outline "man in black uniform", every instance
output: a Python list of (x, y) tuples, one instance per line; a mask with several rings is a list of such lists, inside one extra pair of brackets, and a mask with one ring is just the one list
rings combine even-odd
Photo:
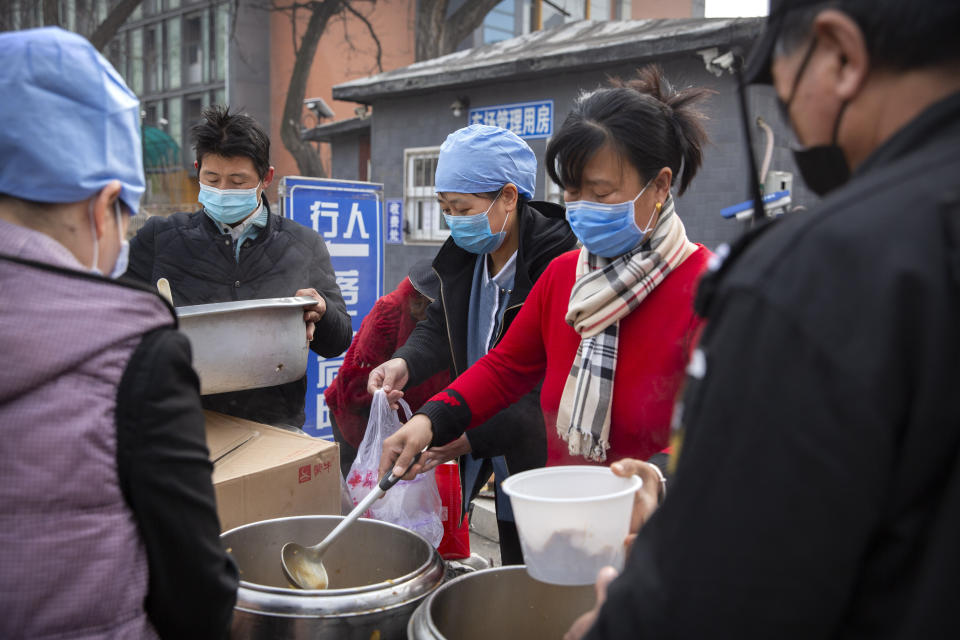
[(747, 64), (748, 81), (772, 82), (803, 148), (796, 161), (810, 188), (827, 195), (815, 212), (794, 215), (753, 234), (754, 242), (742, 243), (703, 287), (698, 304), (709, 320), (699, 348), (692, 360), (683, 405), (676, 417), (683, 450), (669, 498), (639, 534), (622, 575), (611, 583), (587, 638), (960, 638), (960, 406), (960, 91), (960, 2), (939, 0), (843, 0), (824, 2), (773, 0), (766, 29)]

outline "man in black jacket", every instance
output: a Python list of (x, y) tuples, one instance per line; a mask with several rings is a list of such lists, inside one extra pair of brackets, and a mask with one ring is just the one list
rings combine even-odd
[(956, 400), (960, 370), (960, 116), (960, 3), (937, 0), (840, 0), (828, 3), (793, 0), (772, 3), (770, 17), (747, 70), (754, 82), (771, 81), (805, 150), (797, 151), (798, 166), (810, 188), (827, 195), (815, 212), (794, 215), (750, 235), (702, 288), (699, 303), (709, 323), (691, 364), (681, 413), (675, 416), (683, 450), (669, 498), (638, 535), (623, 575), (612, 582), (588, 638), (960, 638), (960, 619), (955, 612), (960, 585), (960, 407)]
[[(349, 346), (353, 329), (322, 236), (293, 221), (272, 214), (263, 192), (273, 180), (274, 168), (269, 165), (269, 138), (256, 121), (247, 114), (229, 112), (229, 108), (214, 106), (205, 110), (199, 123), (193, 129), (202, 208), (197, 212), (150, 218), (131, 242), (130, 265), (126, 275), (153, 286), (162, 277), (169, 281), (176, 306), (298, 295), (314, 297), (318, 304), (305, 310), (306, 335), (312, 350), (325, 358), (339, 355)], [(305, 378), (272, 387), (208, 395), (203, 398), (204, 408), (279, 427), (298, 428), (304, 424)]]

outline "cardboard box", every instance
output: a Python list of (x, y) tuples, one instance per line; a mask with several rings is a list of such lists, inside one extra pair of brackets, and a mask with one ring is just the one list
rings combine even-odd
[(340, 481), (338, 444), (210, 411), (205, 411), (207, 443), (214, 466), (213, 479), (221, 528), (225, 531), (250, 522), (295, 515), (340, 514)]

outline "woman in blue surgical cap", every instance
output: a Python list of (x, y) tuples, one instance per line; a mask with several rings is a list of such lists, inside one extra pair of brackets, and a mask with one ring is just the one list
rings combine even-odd
[(0, 33), (0, 218), (0, 493), (0, 638), (223, 638), (229, 632), (239, 573), (222, 545), (197, 377), (191, 366), (190, 343), (177, 329), (175, 310), (152, 290), (116, 278), (126, 269), (126, 228), (144, 193), (139, 101), (112, 66), (85, 38), (56, 27)]
[(692, 307), (696, 284), (710, 257), (708, 249), (689, 240), (676, 210), (672, 188), (684, 192), (699, 168), (706, 139), (695, 104), (706, 92), (698, 88), (674, 92), (656, 67), (646, 67), (634, 80), (584, 94), (546, 148), (549, 175), (564, 188), (567, 220), (584, 247), (557, 258), (544, 273), (501, 343), (443, 391), (422, 406), (420, 412), (384, 443), (381, 471), (409, 464), (415, 452), (430, 444), (442, 445), (460, 436), (538, 384), (547, 432), (547, 465), (610, 464), (618, 474), (640, 473), (645, 479), (634, 526), (650, 511), (644, 509), (662, 485), (653, 466), (640, 462), (666, 453), (672, 409), (700, 323)]
[[(448, 368), (453, 378), (461, 374), (499, 342), (522, 307), (532, 287), (553, 258), (573, 248), (577, 241), (564, 217), (563, 207), (545, 202), (533, 202), (537, 170), (536, 156), (525, 142), (509, 130), (484, 125), (472, 125), (450, 134), (441, 147), (436, 173), (437, 199), (451, 234), (432, 262), (441, 282), (441, 295), (428, 309), (426, 321), (420, 322), (403, 347), (370, 374), (368, 389), (372, 392), (382, 387), (395, 399), (403, 388), (413, 386)], [(539, 467), (546, 462), (545, 428), (539, 402), (538, 388), (491, 416), (480, 427), (427, 455), (430, 466), (460, 456), (465, 510), (494, 470), (499, 484), (509, 473)], [(498, 523), (502, 564), (521, 564), (523, 559), (508, 499), (497, 491)]]

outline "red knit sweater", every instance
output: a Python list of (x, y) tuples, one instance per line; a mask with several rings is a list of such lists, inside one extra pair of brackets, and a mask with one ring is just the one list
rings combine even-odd
[[(706, 267), (711, 252), (701, 246), (675, 270), (630, 314), (620, 321), (618, 357), (614, 380), (609, 451), (605, 465), (625, 457), (646, 459), (667, 447), (672, 409), (683, 378), (685, 365), (700, 322), (693, 310), (693, 300), (699, 276)], [(520, 312), (499, 345), (452, 383), (449, 388), (461, 394), (471, 412), (470, 428), (480, 424), (533, 388), (542, 377), (541, 405), (547, 430), (548, 453), (547, 466), (588, 463), (582, 456), (569, 456), (566, 443), (556, 433), (556, 417), (563, 389), (581, 339), (565, 319), (571, 290), (574, 283), (578, 251), (571, 251), (556, 258), (538, 280)], [(431, 399), (443, 401), (446, 396), (442, 393)]]
[[(344, 361), (333, 381), (324, 392), (326, 404), (333, 415), (337, 426), (346, 442), (355, 448), (359, 447), (365, 434), (372, 398), (367, 389), (368, 376), (375, 367), (389, 359), (399, 346), (404, 344), (416, 325), (416, 320), (411, 316), (409, 307), (410, 299), (419, 294), (407, 278), (403, 279), (394, 291), (378, 299), (371, 311), (363, 320), (359, 329), (344, 356)], [(406, 389), (404, 397), (414, 412), (430, 397), (445, 386), (450, 380), (448, 371), (437, 373), (417, 386)]]

